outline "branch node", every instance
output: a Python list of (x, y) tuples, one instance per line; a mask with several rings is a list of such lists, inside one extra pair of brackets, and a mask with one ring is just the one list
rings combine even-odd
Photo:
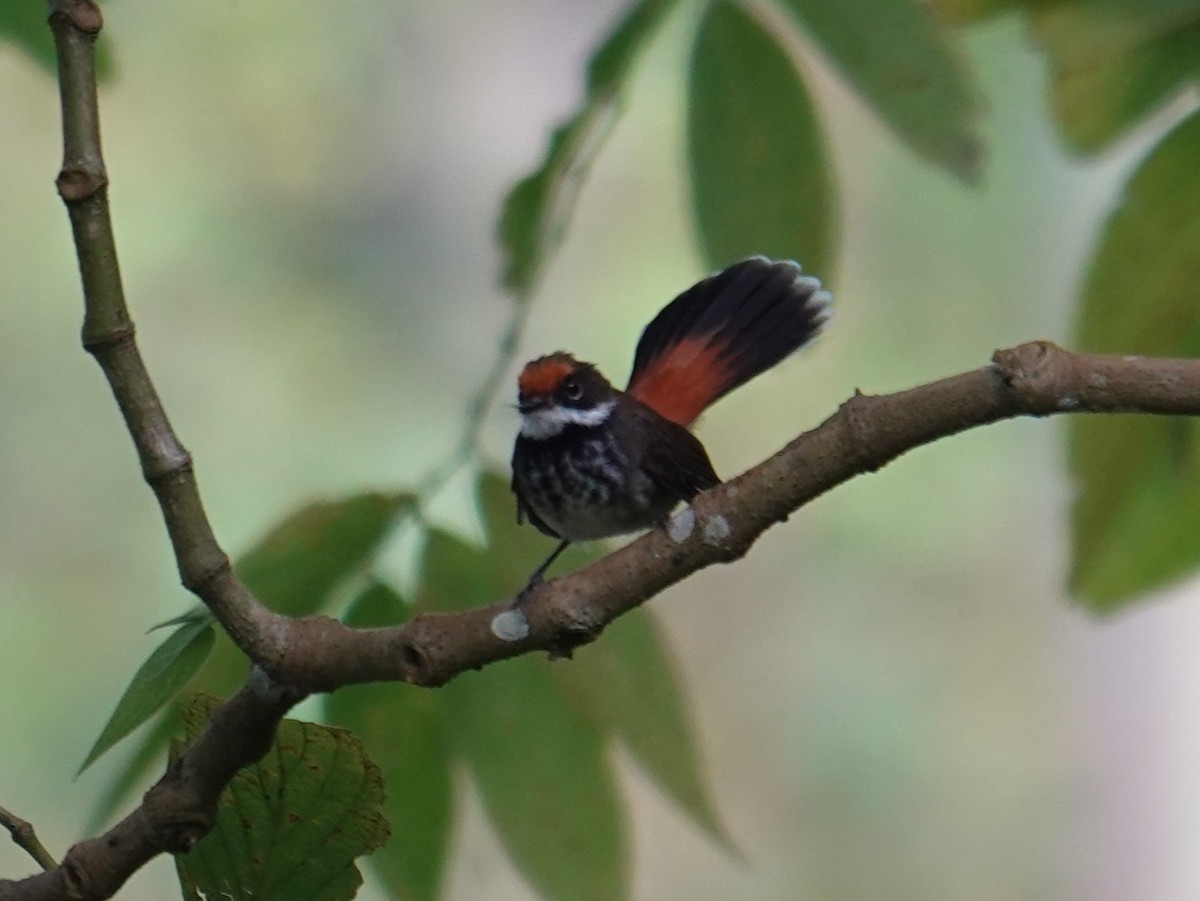
[(887, 460), (880, 460), (875, 448), (877, 443), (873, 438), (873, 419), (871, 411), (876, 399), (873, 395), (869, 395), (856, 388), (853, 395), (841, 404), (839, 411), (844, 420), (852, 458), (867, 472), (877, 472)]
[(573, 603), (555, 604), (550, 607), (554, 632), (547, 644), (548, 659), (571, 659), (575, 649), (593, 642), (601, 635), (607, 623), (602, 613), (590, 605), (577, 606)]
[(1064, 393), (1064, 380), (1069, 373), (1068, 357), (1052, 342), (1040, 340), (1023, 344), (1011, 349), (997, 350), (992, 357), (993, 366), (1007, 386), (1017, 395), (1026, 411), (1034, 415), (1042, 415), (1078, 406), (1078, 400)]
[(181, 571), (181, 584), (186, 589), (202, 599), (209, 597), (208, 586), (219, 578), (230, 572), (232, 568), (228, 556), (222, 552), (217, 562), (213, 565), (193, 576)]
[(68, 204), (78, 204), (91, 198), (105, 189), (108, 184), (108, 179), (105, 173), (88, 168), (78, 167), (67, 167), (62, 169), (56, 179), (56, 188), (63, 201)]
[(85, 334), (82, 339), (82, 345), (86, 352), (94, 356), (106, 349), (113, 348), (125, 343), (132, 343), (135, 338), (136, 329), (132, 320), (127, 320), (121, 325), (98, 334)]
[(157, 489), (166, 483), (174, 479), (190, 480), (193, 473), (193, 460), (189, 452), (176, 442), (167, 442), (161, 453), (143, 465), (143, 477), (152, 488)]
[(103, 17), (97, 4), (91, 0), (60, 0), (52, 4), (51, 18), (61, 17), (71, 24), (77, 30), (85, 34), (94, 35), (98, 34), (103, 28)]
[(1000, 349), (994, 352), (992, 362), (1006, 383), (1018, 389), (1025, 385), (1035, 381), (1043, 375), (1048, 360), (1058, 348), (1050, 342), (1045, 340), (1029, 342), (1010, 349)]

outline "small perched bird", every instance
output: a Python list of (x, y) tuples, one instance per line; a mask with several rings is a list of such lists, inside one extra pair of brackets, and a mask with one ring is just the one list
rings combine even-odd
[(516, 495), (518, 523), (526, 518), (543, 533), (561, 542), (531, 577), (518, 599), (539, 583), (550, 565), (570, 543), (612, 536), (661, 525), (680, 502), (689, 502), (697, 493), (720, 484), (703, 444), (687, 429), (710, 404), (812, 341), (831, 316), (831, 294), (793, 262), (753, 256), (701, 281), (671, 301), (641, 333), (627, 390), (616, 390), (593, 365), (560, 351), (528, 362), (518, 379), (518, 404), (521, 422), (512, 460), (512, 489)]

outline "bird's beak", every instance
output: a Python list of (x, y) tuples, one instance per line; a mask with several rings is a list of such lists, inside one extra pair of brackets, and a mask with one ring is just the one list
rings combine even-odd
[(518, 399), (517, 408), (521, 414), (527, 414), (535, 412), (547, 406), (549, 399), (542, 395), (520, 395)]

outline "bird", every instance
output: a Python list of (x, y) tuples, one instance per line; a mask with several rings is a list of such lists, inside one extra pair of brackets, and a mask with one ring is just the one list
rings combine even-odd
[(518, 603), (543, 580), (547, 570), (569, 545), (662, 526), (678, 505), (721, 483), (705, 448), (689, 429), (702, 412), (716, 401), (813, 341), (832, 317), (832, 294), (795, 262), (755, 256), (740, 261), (696, 283), (669, 302), (645, 328), (638, 343), (627, 388), (621, 392), (593, 365), (561, 350), (532, 360), (524, 366), (517, 381), (520, 428), (514, 443), (511, 486), (516, 498), (517, 518), (560, 542), (516, 597)]

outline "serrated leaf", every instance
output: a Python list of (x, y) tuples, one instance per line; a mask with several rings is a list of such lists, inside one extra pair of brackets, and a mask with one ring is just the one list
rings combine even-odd
[(238, 561), (235, 568), (247, 585), (263, 603), (277, 611), (296, 616), (308, 615), (323, 609), (335, 588), (365, 565), (388, 534), (399, 513), (415, 504), (413, 495), (368, 493), (336, 501), (315, 503), (296, 511), (275, 527)]
[(782, 0), (866, 103), (892, 128), (896, 135), (918, 155), (966, 182), (977, 180), (983, 164), (983, 143), (978, 131), (979, 97), (944, 30), (924, 2), (913, 0)]
[[(286, 719), (279, 724), (273, 749), (258, 763), (240, 770), (221, 797), (215, 828), (189, 853), (175, 858), (185, 898), (200, 901), (205, 898), (252, 899), (256, 901), (342, 901), (352, 898), (363, 881), (354, 861), (387, 841), (388, 825), (378, 809), (383, 799), (382, 775), (357, 738), (346, 730)], [(189, 741), (199, 734), (220, 702), (203, 696), (188, 706), (183, 713)]]
[(811, 99), (791, 59), (773, 36), (739, 6), (720, 0), (707, 8), (691, 53), (688, 95), (687, 140), (692, 194), (703, 257), (714, 270), (734, 261), (755, 254), (796, 259), (809, 271), (828, 279), (834, 241), (832, 177)]
[[(452, 814), (452, 785), (449, 765), (450, 759), (440, 705), (434, 692), (400, 684), (348, 686), (326, 697), (325, 708), (329, 721), (356, 734), (384, 771), (386, 790), (383, 808), (393, 831), (389, 843), (370, 858), (371, 867), (378, 873), (390, 897), (404, 901), (434, 901), (438, 896), (447, 856)], [(348, 609), (344, 622), (363, 629), (396, 624), (405, 620), (409, 607), (387, 586), (377, 582), (361, 592)]]
[(667, 13), (675, 4), (675, 0), (642, 0), (634, 5), (593, 55), (587, 67), (587, 86), (584, 102), (575, 115), (554, 130), (540, 168), (516, 184), (505, 199), (498, 225), (498, 238), (504, 254), (502, 283), (519, 299), (531, 294), (546, 261), (560, 242), (573, 210), (579, 189), (599, 149), (619, 113), (620, 97), (638, 54), (657, 31)]
[[(1072, 518), (1074, 549), (1071, 581), (1073, 590), (1096, 610), (1107, 611), (1187, 573), (1200, 563), (1200, 547), (1194, 539), (1200, 528), (1200, 422), (1192, 418), (1130, 416), (1072, 417), (1069, 427), (1071, 468), (1080, 487)], [(1200, 181), (1195, 176), (1200, 153), (1200, 114), (1193, 114), (1148, 155), (1128, 183), (1120, 206), (1109, 219), (1088, 276), (1077, 328), (1079, 345), (1093, 351), (1191, 357), (1200, 356), (1200, 305), (1195, 302), (1195, 286), (1200, 283)]]
[(1028, 13), (1031, 32), (1050, 61), (1053, 109), (1064, 137), (1079, 151), (1095, 152), (1110, 145), (1200, 73), (1200, 4), (1194, 0), (1104, 0), (1090, 3), (1060, 2), (1034, 6)]
[[(627, 854), (623, 835), (624, 817), (617, 798), (611, 766), (605, 751), (606, 735), (597, 717), (573, 705), (551, 671), (553, 664), (529, 655), (489, 667), (485, 673), (463, 675), (437, 693), (453, 748), (464, 759), (479, 788), (490, 822), (522, 875), (546, 898), (606, 901), (626, 896)], [(446, 534), (434, 532), (427, 545), (422, 588), (424, 603), (435, 610), (472, 606), (496, 595), (498, 578), (493, 557)]]
[(184, 625), (167, 637), (151, 654), (137, 671), (78, 771), (82, 773), (92, 763), (119, 741), (147, 720), (181, 689), (200, 668), (212, 649), (215, 637), (213, 628), (208, 622), (196, 621)]

